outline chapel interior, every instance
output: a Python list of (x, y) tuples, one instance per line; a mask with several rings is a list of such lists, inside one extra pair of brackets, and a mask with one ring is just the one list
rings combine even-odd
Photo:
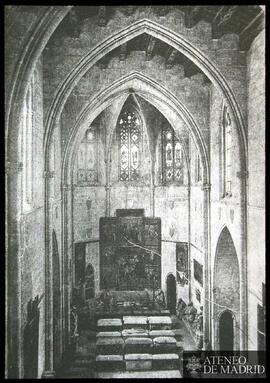
[(5, 6), (6, 185), (6, 378), (132, 378), (149, 377), (178, 378), (182, 377), (181, 356), (185, 350), (265, 350), (265, 143), (265, 8), (259, 5), (127, 6)]

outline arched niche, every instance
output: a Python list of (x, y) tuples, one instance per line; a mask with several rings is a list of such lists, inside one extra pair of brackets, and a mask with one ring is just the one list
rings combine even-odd
[(226, 309), (220, 314), (218, 324), (218, 334), (219, 350), (222, 351), (230, 351), (234, 350), (234, 339), (236, 327), (235, 320), (235, 316), (232, 311)]
[[(232, 331), (233, 341), (233, 350), (239, 350), (240, 344), (240, 332), (239, 328), (240, 322), (240, 283), (239, 264), (237, 255), (231, 235), (227, 227), (224, 227), (220, 235), (216, 249), (214, 269), (213, 294), (213, 308), (214, 330), (215, 335), (214, 340), (214, 349), (219, 350), (224, 345), (220, 344), (224, 338), (224, 330), (226, 327), (226, 315), (228, 316), (227, 321), (228, 331)], [(232, 328), (230, 325), (229, 321), (232, 321)]]

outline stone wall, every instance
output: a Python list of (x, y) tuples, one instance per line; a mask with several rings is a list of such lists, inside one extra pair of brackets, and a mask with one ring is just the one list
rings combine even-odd
[[(109, 134), (116, 127), (110, 126), (115, 118), (115, 114), (119, 114), (120, 110), (116, 113), (112, 107), (107, 108), (94, 122), (98, 127), (100, 134), (98, 154), (99, 158), (99, 178), (96, 186), (81, 186), (77, 184), (77, 166), (75, 162), (73, 177), (74, 182), (73, 193), (73, 237), (75, 242), (94, 240), (99, 240), (99, 218), (107, 215), (114, 216), (117, 209), (132, 209), (141, 208), (145, 209), (145, 216), (152, 216), (154, 210), (154, 215), (161, 218), (162, 228), (162, 240), (167, 242), (162, 244), (162, 286), (166, 289), (166, 277), (168, 273), (176, 274), (175, 251), (175, 242), (188, 242), (188, 190), (187, 185), (179, 186), (174, 185), (166, 186), (161, 186), (158, 180), (154, 188), (154, 194), (151, 190), (151, 178), (153, 158), (158, 154), (154, 147), (150, 153), (153, 141), (149, 142), (149, 133), (152, 138), (158, 132), (151, 133), (152, 126), (147, 123), (153, 121), (153, 113), (158, 113), (150, 106), (143, 105), (142, 114), (143, 120), (148, 124), (144, 127), (143, 140), (143, 147), (141, 163), (141, 170), (142, 180), (132, 184), (119, 181), (118, 148), (118, 141), (114, 131), (111, 148), (107, 148)], [(106, 192), (106, 164), (104, 160), (104, 153), (107, 149), (110, 153), (109, 179), (111, 185), (108, 192)], [(93, 262), (94, 269), (99, 281), (99, 268), (96, 262)], [(87, 246), (96, 246), (96, 244), (90, 244)], [(99, 255), (99, 249), (94, 253)], [(110, 206), (106, 211), (106, 205)]]
[(248, 312), (249, 348), (253, 350), (257, 350), (257, 304), (262, 304), (262, 282), (265, 282), (265, 66), (265, 37), (263, 30), (256, 38), (252, 44), (248, 54), (248, 65), (247, 69), (248, 81), (248, 185), (248, 206), (247, 210), (248, 234), (247, 252), (248, 260)]
[[(210, 256), (212, 289), (215, 269), (217, 246), (220, 235), (224, 227), (228, 228), (235, 248), (240, 267), (244, 271), (245, 256), (243, 230), (244, 221), (243, 210), (243, 184), (242, 161), (241, 163), (242, 154), (240, 148), (240, 141), (234, 120), (232, 120), (232, 141), (231, 162), (232, 166), (231, 170), (232, 190), (231, 196), (224, 197), (222, 187), (223, 178), (222, 165), (222, 123), (223, 107), (226, 102), (219, 91), (213, 87), (212, 89), (210, 119), (211, 143), (210, 145), (211, 149), (210, 155), (211, 159), (211, 241)], [(240, 281), (240, 288), (242, 294), (245, 290), (245, 283), (242, 279), (242, 285)], [(212, 324), (213, 327), (218, 319), (216, 317)], [(215, 310), (215, 303), (213, 303), (213, 310)], [(243, 332), (239, 335), (243, 338)], [(228, 284), (230, 276), (228, 275)]]
[[(247, 213), (248, 235), (247, 241), (248, 265), (248, 313), (249, 349), (257, 349), (257, 304), (261, 302), (261, 283), (265, 281), (264, 192), (264, 135), (265, 129), (264, 80), (264, 37), (263, 32), (255, 39), (247, 55), (238, 50), (238, 35), (228, 34), (217, 40), (212, 38), (211, 25), (203, 21), (191, 28), (186, 28), (183, 13), (172, 9), (165, 18), (159, 17), (151, 7), (139, 7), (133, 15), (127, 17), (118, 9), (105, 27), (98, 27), (96, 19), (90, 18), (84, 20), (79, 38), (55, 35), (48, 44), (36, 67), (34, 92), (33, 169), (33, 200), (25, 211), (23, 206), (18, 206), (18, 223), (21, 240), (19, 244), (19, 279), (20, 291), (19, 304), (20, 336), (26, 321), (26, 302), (45, 292), (44, 183), (44, 153), (43, 149), (44, 127), (49, 108), (61, 84), (83, 57), (110, 35), (143, 19), (151, 20), (181, 35), (204, 53), (211, 62), (217, 66), (234, 92), (242, 113), (247, 120), (248, 146), (248, 188)], [(54, 229), (57, 237), (61, 265), (66, 260), (62, 258), (61, 201), (61, 162), (68, 135), (81, 111), (98, 91), (124, 76), (137, 71), (150, 77), (171, 91), (191, 112), (205, 140), (211, 163), (211, 261), (211, 281), (213, 286), (216, 249), (221, 231), (226, 226), (231, 234), (241, 271), (245, 271), (243, 258), (244, 248), (243, 228), (245, 221), (242, 208), (243, 196), (243, 175), (241, 164), (243, 158), (240, 148), (240, 140), (233, 120), (232, 181), (232, 196), (223, 198), (221, 191), (222, 176), (221, 159), (221, 115), (225, 99), (216, 86), (211, 86), (211, 99), (209, 95), (209, 84), (205, 84), (201, 73), (188, 78), (184, 77), (184, 69), (180, 64), (166, 70), (164, 58), (158, 55), (149, 61), (145, 61), (145, 52), (133, 51), (121, 62), (117, 56), (110, 60), (107, 67), (103, 69), (98, 65), (89, 68), (74, 88), (64, 107), (60, 123), (55, 124), (49, 156), (49, 171), (53, 173), (49, 182), (49, 241)], [(192, 141), (189, 153), (191, 172), (190, 202), (187, 186), (156, 186), (153, 199), (149, 184), (124, 187), (117, 182), (117, 158), (112, 156), (112, 178), (115, 182), (107, 199), (110, 208), (106, 209), (106, 189), (105, 158), (107, 146), (101, 146), (101, 184), (93, 187), (80, 187), (75, 184), (67, 203), (67, 212), (73, 212), (73, 226), (70, 219), (66, 224), (70, 241), (81, 241), (98, 240), (98, 225), (100, 216), (113, 215), (117, 208), (145, 208), (145, 215), (151, 215), (153, 210), (162, 222), (162, 287), (166, 291), (166, 276), (170, 273), (175, 274), (175, 241), (191, 241), (191, 298), (197, 308), (203, 303), (203, 288), (194, 280), (193, 263), (194, 258), (204, 266), (205, 245), (203, 220), (204, 208), (202, 185), (194, 183), (194, 173), (196, 149)], [(8, 97), (13, 84), (14, 69), (20, 57), (21, 49), (41, 13), (46, 11), (45, 6), (39, 13), (37, 7), (21, 6), (7, 6), (6, 11), (6, 89)], [(39, 353), (39, 378), (44, 368), (44, 298), (40, 304)], [(97, 292), (99, 288), (98, 241), (87, 244), (87, 262), (94, 263)], [(19, 345), (20, 367), (20, 377), (23, 377), (22, 341)], [(113, 115), (113, 107), (102, 116), (106, 123)], [(187, 297), (187, 288), (178, 288), (178, 296)], [(196, 288), (201, 290), (202, 302), (198, 303), (195, 296)], [(67, 249), (70, 265), (72, 245), (69, 241)], [(144, 158), (149, 161), (150, 153), (145, 149)], [(17, 176), (22, 185), (23, 171)], [(48, 251), (50, 258), (52, 249), (50, 243)], [(247, 288), (244, 282), (239, 289)], [(146, 123), (153, 123), (150, 116)], [(89, 210), (89, 201), (94, 201)]]
[[(197, 161), (198, 161), (199, 152), (195, 144), (191, 138), (190, 140), (190, 148), (189, 152), (190, 162), (190, 221), (190, 281), (190, 298), (197, 310), (204, 305), (204, 286), (201, 286), (198, 281), (194, 277), (194, 259), (205, 269), (205, 259), (204, 261), (205, 254), (204, 231), (205, 231), (204, 224), (204, 212), (206, 208), (204, 201), (204, 193), (202, 189), (204, 172), (201, 159), (200, 160), (201, 175), (198, 181), (196, 168), (198, 167)], [(201, 302), (198, 301), (196, 297), (196, 288), (201, 293)]]
[[(127, 17), (118, 8), (114, 13), (105, 27), (101, 27), (97, 25), (97, 18), (90, 17), (85, 19), (81, 27), (81, 32), (78, 39), (63, 35), (56, 35), (49, 43), (45, 52), (46, 58), (46, 63), (45, 72), (48, 79), (45, 91), (45, 105), (46, 111), (49, 106), (54, 96), (59, 85), (69, 73), (80, 61), (92, 49), (111, 35), (118, 32), (126, 27), (130, 27), (137, 21), (145, 19), (155, 22), (182, 36), (205, 54), (209, 60), (217, 66), (225, 76), (236, 95), (237, 100), (240, 104), (244, 115), (246, 109), (245, 104), (246, 98), (245, 87), (242, 85), (245, 80), (245, 54), (238, 51), (238, 36), (234, 34), (223, 35), (219, 40), (212, 39), (212, 34), (211, 25), (205, 21), (201, 21), (192, 28), (186, 28), (183, 13), (172, 9), (165, 18), (158, 16), (151, 7), (146, 7), (142, 6), (137, 8), (136, 12), (132, 15)], [(169, 81), (170, 75), (176, 68), (169, 70), (163, 70), (162, 76), (158, 77), (159, 81)], [(122, 63), (115, 63), (115, 67), (123, 67), (126, 65), (124, 60)], [(151, 68), (152, 61), (144, 65)], [(167, 76), (167, 80), (163, 79)], [(157, 56), (155, 59), (159, 60)]]
[(213, 298), (216, 303), (213, 308), (215, 335), (215, 349), (220, 349), (219, 339), (221, 330), (219, 320), (221, 314), (226, 311), (230, 312), (234, 319), (233, 339), (234, 350), (239, 350), (240, 345), (239, 341), (240, 299), (240, 276), (239, 265), (233, 242), (227, 227), (222, 232), (218, 243), (216, 256), (215, 259), (214, 280), (213, 289)]
[[(188, 109), (199, 127), (207, 146), (209, 142), (209, 84), (204, 82), (202, 74), (197, 74), (189, 78), (184, 76), (184, 71), (182, 66), (176, 65), (171, 69), (165, 69), (165, 59), (157, 55), (149, 62), (145, 60), (145, 52), (141, 51), (131, 51), (125, 61), (120, 61), (119, 57), (113, 57), (109, 62), (107, 68), (102, 69), (97, 65), (93, 66), (78, 83), (67, 100), (62, 117), (62, 144), (64, 148), (69, 134), (81, 112), (89, 103), (92, 98), (101, 90), (105, 89), (114, 82), (134, 72), (139, 72), (143, 75), (145, 75), (162, 85), (178, 98)], [(48, 61), (47, 65), (54, 65)]]
[[(32, 167), (33, 171), (32, 182), (32, 199), (31, 204), (27, 206), (26, 211), (23, 203), (22, 209), (19, 215), (19, 223), (21, 236), (20, 251), (20, 267), (21, 271), (20, 278), (20, 288), (21, 294), (20, 298), (21, 306), (21, 330), (22, 334), (27, 318), (27, 303), (38, 295), (41, 297), (45, 290), (45, 274), (44, 267), (45, 261), (44, 238), (44, 185), (43, 170), (44, 166), (43, 145), (43, 136), (44, 132), (43, 121), (42, 76), (42, 59), (40, 59), (37, 64), (34, 75), (33, 103), (33, 114), (32, 147), (27, 149), (32, 151)], [(38, 371), (40, 376), (43, 370), (44, 366), (44, 297), (40, 304), (39, 345), (39, 364)], [(22, 354), (21, 365), (21, 373), (23, 377), (23, 356)], [(22, 152), (27, 148), (22, 144)], [(25, 173), (23, 170), (21, 177), (25, 177)], [(22, 343), (20, 352), (23, 353)], [(23, 340), (23, 335), (21, 335), (21, 343)], [(27, 165), (23, 162), (23, 168)]]

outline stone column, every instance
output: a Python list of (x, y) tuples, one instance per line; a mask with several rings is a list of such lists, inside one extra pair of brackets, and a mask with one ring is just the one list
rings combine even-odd
[(106, 201), (105, 214), (107, 217), (110, 216), (110, 193), (111, 189), (110, 178), (110, 171), (112, 159), (109, 159), (110, 154), (108, 154), (108, 158), (105, 159), (106, 175), (106, 182), (105, 186), (106, 194)]
[(191, 204), (190, 200), (191, 190), (190, 183), (188, 186), (188, 278), (189, 282), (188, 283), (188, 287), (189, 301), (191, 301), (191, 282), (190, 284), (191, 278), (191, 263), (190, 259), (191, 249), (190, 251), (191, 245), (190, 247), (191, 239), (191, 224), (190, 220), (191, 212)]
[(237, 173), (237, 177), (240, 178), (242, 191), (241, 196), (241, 253), (239, 258), (240, 288), (240, 321), (239, 325), (240, 329), (240, 350), (246, 350), (248, 345), (248, 321), (247, 298), (247, 291), (248, 287), (247, 274), (247, 194), (247, 185), (248, 171), (243, 170)]
[(152, 164), (151, 178), (150, 183), (150, 209), (151, 213), (150, 213), (153, 218), (155, 215), (155, 180), (154, 176), (155, 166), (155, 162), (153, 159)]
[(211, 322), (212, 315), (211, 300), (211, 293), (212, 289), (211, 284), (211, 236), (210, 207), (210, 198), (211, 184), (205, 184), (201, 187), (204, 194), (204, 241), (204, 284), (205, 282), (204, 290), (205, 294), (204, 309), (203, 318), (204, 348), (206, 345), (206, 339), (208, 339), (210, 345), (212, 345)]
[(61, 219), (62, 239), (62, 271), (63, 279), (62, 277), (63, 294), (62, 298), (63, 306), (63, 323), (62, 321), (63, 329), (63, 340), (65, 351), (68, 346), (70, 342), (69, 336), (70, 332), (70, 287), (71, 283), (70, 278), (72, 274), (72, 270), (70, 270), (69, 254), (68, 237), (68, 223), (69, 221), (68, 210), (69, 212), (68, 205), (71, 201), (71, 186), (63, 183), (62, 188), (62, 215)]
[(19, 231), (18, 214), (21, 201), (20, 186), (20, 174), (22, 170), (22, 162), (12, 162), (6, 161), (5, 165), (6, 185), (6, 201), (7, 207), (6, 236), (7, 240), (6, 245), (6, 278), (8, 278), (6, 286), (6, 329), (7, 333), (6, 340), (6, 374), (8, 378), (22, 378), (20, 365), (21, 355), (20, 351), (21, 349), (21, 335), (21, 317), (19, 300), (21, 287), (20, 282), (19, 238)]
[(110, 184), (106, 184), (105, 186), (106, 194), (106, 209), (105, 214), (108, 218), (110, 215), (110, 196), (111, 186)]
[(50, 195), (50, 180), (53, 175), (50, 171), (44, 171), (45, 187), (45, 250), (45, 367), (41, 378), (54, 378), (55, 376), (54, 368), (53, 363), (53, 308), (52, 293), (53, 289), (52, 276), (52, 260), (50, 248), (50, 201), (49, 203)]

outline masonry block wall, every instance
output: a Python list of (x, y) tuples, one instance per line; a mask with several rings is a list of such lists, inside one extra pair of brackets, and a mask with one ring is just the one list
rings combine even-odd
[[(165, 62), (164, 58), (160, 56), (156, 56), (149, 62), (145, 61), (145, 52), (139, 51), (133, 51), (127, 57), (125, 61), (120, 61), (118, 57), (115, 57), (110, 60), (106, 69), (101, 69), (96, 65), (90, 69), (76, 86), (67, 100), (62, 118), (63, 119), (62, 130), (62, 144), (65, 145), (69, 133), (82, 111), (96, 95), (100, 90), (105, 89), (113, 82), (135, 72), (139, 72), (143, 75), (145, 75), (163, 85), (183, 103), (189, 110), (199, 127), (206, 142), (209, 142), (208, 120), (209, 118), (209, 84), (204, 82), (202, 76), (198, 74), (190, 77), (184, 77), (183, 67), (179, 66), (164, 70), (165, 66)], [(48, 67), (55, 64), (49, 60), (47, 63)], [(50, 56), (51, 61), (54, 56)], [(54, 90), (50, 89), (51, 93)]]
[[(79, 38), (74, 38), (66, 36), (58, 37), (56, 33), (47, 46), (47, 51), (45, 52), (47, 65), (45, 66), (46, 76), (50, 78), (44, 91), (45, 109), (47, 110), (53, 97), (59, 85), (73, 68), (89, 51), (107, 38), (107, 36), (112, 35), (125, 28), (133, 26), (135, 22), (145, 19), (155, 22), (179, 34), (192, 43), (199, 49), (214, 63), (218, 66), (232, 87), (237, 99), (240, 104), (244, 114), (246, 109), (245, 104), (245, 91), (243, 85), (243, 77), (245, 74), (245, 63), (243, 63), (243, 53), (238, 51), (238, 36), (233, 34), (224, 35), (221, 39), (217, 40), (212, 39), (212, 34), (211, 25), (203, 21), (201, 21), (192, 28), (186, 28), (184, 20), (184, 15), (182, 12), (173, 10), (164, 18), (157, 15), (151, 7), (138, 7), (135, 13), (128, 17), (121, 12), (121, 8), (117, 9), (110, 19), (106, 26), (102, 27), (98, 26), (96, 18), (91, 17), (84, 20)], [(158, 80), (162, 79), (171, 71), (165, 70), (162, 76), (158, 76)], [(145, 66), (150, 65), (146, 63)]]
[[(264, 33), (258, 35), (247, 54), (239, 49), (239, 37), (234, 34), (227, 34), (218, 39), (213, 39), (211, 24), (201, 21), (192, 28), (186, 28), (184, 12), (170, 8), (166, 17), (160, 17), (154, 7), (137, 7), (132, 15), (126, 16), (119, 6), (104, 28), (99, 26), (96, 17), (85, 18), (80, 28), (80, 35), (76, 38), (68, 36), (60, 27), (49, 41), (35, 68), (33, 119), (32, 164), (33, 171), (32, 200), (28, 207), (24, 209), (24, 169), (27, 161), (17, 143), (19, 129), (14, 129), (8, 143), (14, 156), (7, 161), (22, 162), (23, 170), (10, 178), (11, 184), (16, 186), (14, 194), (17, 205), (12, 206), (13, 222), (18, 223), (20, 240), (18, 245), (19, 273), (19, 376), (23, 378), (23, 331), (27, 318), (27, 303), (37, 295), (42, 296), (45, 290), (45, 269), (44, 198), (45, 180), (43, 176), (45, 154), (43, 144), (46, 123), (50, 107), (61, 85), (77, 64), (95, 47), (126, 27), (126, 36), (136, 23), (146, 19), (180, 35), (198, 49), (218, 68), (233, 91), (247, 127), (248, 144), (247, 217), (243, 213), (244, 175), (242, 166), (243, 154), (240, 150), (240, 140), (233, 120), (232, 139), (232, 196), (223, 197), (221, 190), (222, 179), (221, 138), (222, 110), (227, 101), (218, 89), (209, 83), (201, 72), (186, 78), (184, 67), (178, 64), (170, 69), (166, 68), (164, 56), (156, 55), (147, 62), (144, 51), (131, 51), (124, 61), (115, 54), (104, 67), (98, 62), (94, 62), (86, 68), (65, 100), (59, 121), (55, 124), (48, 155), (49, 159), (48, 199), (49, 241), (48, 258), (52, 255), (51, 237), (53, 229), (56, 234), (60, 259), (61, 281), (65, 280), (63, 270), (67, 273), (70, 290), (72, 279), (72, 247), (74, 241), (87, 241), (87, 262), (91, 262), (95, 269), (96, 292), (99, 292), (99, 263), (98, 224), (100, 216), (115, 215), (115, 208), (145, 208), (146, 215), (154, 214), (162, 219), (162, 287), (166, 291), (166, 277), (169, 273), (176, 274), (175, 255), (175, 242), (180, 241), (190, 241), (191, 279), (190, 297), (186, 288), (177, 287), (178, 297), (190, 298), (197, 308), (203, 303), (203, 289), (194, 278), (193, 261), (196, 260), (204, 266), (205, 238), (203, 218), (205, 213), (204, 194), (200, 183), (194, 182), (197, 150), (191, 139), (187, 140), (191, 173), (190, 195), (187, 185), (187, 176), (184, 186), (161, 186), (155, 177), (155, 186), (152, 198), (148, 181), (148, 161), (154, 156), (153, 143), (157, 138), (150, 130), (144, 133), (151, 143), (144, 151), (146, 184), (124, 187), (117, 182), (117, 155), (111, 155), (111, 179), (106, 178), (106, 156), (110, 147), (116, 153), (116, 141), (114, 136), (111, 147), (109, 137), (116, 124), (117, 114), (125, 100), (126, 95), (115, 101), (101, 114), (99, 122), (103, 133), (100, 142), (100, 184), (90, 187), (81, 187), (73, 180), (73, 185), (61, 185), (61, 166), (67, 139), (82, 111), (99, 92), (121, 78), (135, 72), (145, 75), (170, 91), (189, 110), (204, 139), (211, 163), (211, 242), (209, 252), (211, 256), (210, 280), (213, 288), (218, 244), (222, 230), (227, 227), (231, 235), (240, 269), (245, 271), (243, 228), (246, 222), (248, 227), (247, 247), (248, 319), (249, 349), (257, 349), (257, 304), (262, 302), (261, 285), (265, 280), (264, 216), (265, 212), (264, 181), (264, 143), (265, 121), (264, 89), (265, 79), (263, 54), (265, 48)], [(8, 100), (14, 81), (14, 69), (21, 60), (22, 47), (32, 35), (32, 27), (49, 7), (7, 6), (5, 10), (6, 24), (6, 47), (5, 85)], [(45, 320), (44, 299), (40, 303), (39, 354), (38, 376), (42, 374), (44, 367)], [(146, 125), (155, 125), (150, 107), (141, 101), (145, 114)], [(62, 205), (64, 195), (68, 219), (62, 233), (61, 221), (63, 217)], [(67, 319), (69, 314), (68, 297), (64, 296), (61, 303)], [(176, 115), (171, 116), (175, 126), (183, 125)], [(239, 279), (240, 290), (247, 289), (246, 281)], [(239, 289), (237, 278), (232, 280), (232, 288)], [(196, 290), (201, 292), (201, 304), (196, 297)], [(227, 280), (221, 278), (221, 288), (226, 287)], [(112, 180), (113, 184), (108, 192), (105, 185)], [(63, 317), (63, 324), (68, 331), (68, 320)], [(13, 124), (19, 127), (20, 123), (15, 116)], [(61, 194), (62, 186), (67, 186), (67, 190)], [(187, 131), (187, 126), (183, 126), (183, 133)], [(23, 100), (17, 100), (15, 107)], [(9, 232), (17, 231), (12, 227)], [(63, 242), (67, 247), (62, 250)], [(22, 86), (27, 82), (22, 79)]]
[(265, 178), (264, 176), (265, 172), (265, 69), (264, 65), (265, 51), (265, 36), (263, 31), (255, 39), (250, 48), (247, 61), (248, 65), (247, 69), (248, 83), (248, 180), (248, 205), (247, 209), (248, 235), (247, 253), (248, 259), (248, 283), (249, 289), (248, 293), (249, 343), (249, 349), (257, 350), (257, 304), (262, 304), (262, 282), (265, 282)]
[[(190, 164), (190, 205), (189, 209), (190, 219), (189, 225), (190, 235), (189, 242), (190, 240), (190, 295), (189, 300), (193, 302), (194, 306), (198, 309), (204, 305), (204, 287), (194, 278), (194, 260), (198, 262), (202, 266), (204, 272), (205, 266), (205, 259), (204, 261), (205, 254), (204, 231), (205, 231), (204, 224), (204, 212), (206, 208), (204, 201), (204, 193), (202, 189), (204, 172), (202, 161), (197, 148), (191, 137), (190, 138), (189, 158)], [(200, 291), (201, 299), (200, 303), (196, 297), (196, 290)], [(200, 168), (200, 175), (198, 179), (198, 165)], [(199, 160), (200, 165), (197, 164)]]
[[(135, 71), (145, 74), (163, 84), (179, 98), (189, 110), (197, 123), (208, 148), (210, 144), (210, 136), (209, 125), (213, 125), (209, 119), (209, 86), (199, 74), (186, 79), (184, 75), (183, 68), (178, 65), (164, 71), (165, 61), (161, 56), (154, 56), (150, 62), (145, 60), (145, 52), (139, 51), (133, 51), (122, 61), (117, 57), (112, 58), (107, 64), (105, 68), (101, 68), (99, 64), (92, 66), (75, 87), (68, 99), (62, 117), (62, 148), (66, 143), (67, 138), (81, 111), (100, 89), (104, 89), (115, 80)], [(207, 55), (210, 59), (216, 63), (234, 90), (242, 107), (242, 112), (245, 117), (246, 90), (245, 85), (245, 57), (242, 52), (238, 52), (238, 36), (232, 34), (223, 36), (220, 40), (212, 40), (211, 27), (208, 23), (200, 22), (190, 30), (184, 27), (183, 14), (175, 12), (165, 19), (172, 29), (182, 33)], [(45, 94), (45, 108), (50, 104), (50, 100), (56, 88), (76, 62), (87, 53), (89, 49), (105, 38), (108, 32), (116, 32), (118, 28), (113, 17), (107, 26), (100, 29), (100, 34), (97, 34), (95, 29), (100, 28), (86, 19), (82, 28), (82, 32), (79, 38), (64, 37), (52, 39), (47, 47), (46, 55), (45, 75), (48, 79)], [(191, 298), (199, 307), (200, 303), (196, 299), (196, 290), (200, 291), (203, 298), (203, 288), (195, 284), (193, 268), (193, 259), (197, 259), (200, 263), (204, 264), (204, 234), (203, 219), (204, 211), (203, 192), (200, 185), (193, 185), (190, 190), (190, 206), (191, 222), (198, 222), (198, 227), (194, 227), (191, 236)], [(163, 224), (162, 231), (165, 240), (184, 240), (188, 239), (187, 210), (188, 192), (183, 190), (183, 196), (177, 197), (184, 202), (179, 202), (181, 206), (181, 227), (177, 222), (178, 214), (173, 228), (166, 224), (166, 213), (170, 203), (166, 206), (168, 198), (176, 193), (172, 191), (166, 192), (167, 198), (163, 198), (165, 189), (157, 187), (155, 191), (155, 216), (161, 216)], [(131, 197), (135, 190), (125, 188), (119, 189), (120, 185), (113, 185), (110, 192), (110, 215), (119, 204), (123, 207), (135, 207), (134, 202)], [(162, 24), (164, 20), (155, 15), (150, 9), (139, 9), (134, 15), (124, 19), (120, 12), (117, 16), (123, 19), (122, 27), (137, 20), (144, 14), (151, 20), (155, 20)], [(148, 187), (145, 192), (141, 189), (136, 191), (136, 205), (139, 200), (146, 210), (150, 210)], [(226, 203), (226, 220), (234, 220), (234, 209), (227, 209)], [(76, 207), (75, 211), (80, 220), (84, 221), (87, 214)], [(76, 225), (75, 236), (85, 226)], [(80, 200), (81, 207), (86, 205), (77, 194), (75, 201)], [(84, 232), (83, 237), (89, 239), (84, 228)], [(216, 168), (213, 167), (213, 175), (217, 174)], [(192, 159), (192, 167), (195, 168), (195, 160)], [(92, 37), (91, 42), (87, 37), (90, 33)], [(104, 190), (98, 194), (104, 197)], [(56, 66), (59, 70), (52, 72)], [(169, 235), (174, 231), (173, 238)], [(105, 209), (104, 202), (101, 210)], [(93, 217), (100, 216), (93, 213)], [(197, 220), (199, 215), (202, 220)], [(71, 58), (68, 52), (72, 52)], [(88, 228), (88, 234), (92, 231)], [(165, 264), (164, 270), (168, 269)]]
[[(241, 159), (240, 142), (234, 121), (232, 121), (232, 149), (231, 156), (232, 170), (231, 174), (232, 186), (232, 195), (223, 197), (222, 184), (224, 177), (222, 170), (222, 124), (223, 108), (226, 103), (221, 94), (217, 89), (213, 87), (211, 97), (210, 125), (211, 139), (211, 151), (210, 155), (211, 159), (211, 250), (211, 272), (212, 288), (215, 275), (215, 267), (217, 260), (217, 246), (222, 230), (227, 227), (232, 237), (233, 243), (235, 247), (239, 265), (242, 267), (244, 254), (243, 245), (244, 238), (242, 232), (244, 221), (242, 213), (243, 212), (242, 203), (242, 182)], [(212, 300), (213, 312), (215, 312), (215, 298), (212, 294)], [(216, 315), (212, 324), (214, 334), (214, 328), (218, 319)], [(245, 288), (243, 284), (241, 291)]]
[[(9, 27), (5, 29), (6, 38), (5, 41), (5, 58), (6, 62), (5, 69), (5, 77), (6, 95), (10, 89), (11, 86), (15, 68), (18, 63), (20, 52), (21, 54), (21, 48), (25, 43), (28, 35), (29, 38), (29, 32), (36, 22), (41, 14), (43, 10), (41, 8), (37, 13), (37, 10), (27, 6), (5, 6), (5, 25), (9, 25)], [(14, 28), (14, 20), (16, 20), (16, 28)]]
[[(108, 215), (114, 216), (117, 208), (145, 208), (145, 216), (152, 216), (154, 208), (155, 216), (160, 217), (162, 224), (162, 255), (162, 279), (163, 287), (166, 291), (166, 277), (168, 273), (176, 274), (175, 249), (175, 243), (181, 241), (188, 242), (188, 194), (187, 185), (179, 186), (162, 186), (158, 183), (154, 188), (154, 193), (152, 197), (151, 185), (152, 161), (158, 153), (154, 149), (150, 152), (153, 142), (148, 138), (153, 126), (144, 126), (142, 159), (141, 166), (142, 180), (133, 185), (129, 185), (119, 181), (119, 146), (115, 130), (116, 126), (112, 126), (112, 121), (116, 121), (114, 108), (109, 107), (92, 123), (98, 127), (101, 136), (107, 137), (98, 143), (99, 162), (98, 185), (94, 186), (80, 186), (77, 182), (77, 166), (75, 162), (73, 177), (74, 182), (73, 195), (73, 228), (74, 242), (99, 240), (99, 218)], [(109, 182), (111, 186), (108, 195), (106, 191), (106, 176), (104, 154), (107, 150), (110, 154), (110, 173)], [(152, 114), (156, 113), (150, 105), (146, 108), (143, 104), (142, 113), (143, 120), (147, 123), (153, 120)], [(111, 148), (106, 145), (112, 132), (113, 136)], [(99, 269), (94, 256), (93, 265), (97, 275)], [(99, 255), (99, 249), (95, 247), (94, 254)], [(109, 201), (109, 211), (106, 211), (106, 205)], [(118, 116), (121, 110), (118, 105)], [(95, 291), (99, 291), (98, 284)], [(89, 244), (88, 247), (97, 245)], [(168, 211), (171, 212), (168, 218)]]
[[(32, 150), (32, 165), (23, 161), (23, 170), (21, 176), (21, 181), (23, 185), (27, 170), (27, 167), (32, 166), (33, 175), (31, 189), (32, 187), (32, 199), (30, 205), (26, 206), (22, 203), (19, 219), (21, 237), (20, 248), (20, 266), (21, 270), (20, 279), (20, 288), (21, 294), (20, 298), (21, 306), (21, 341), (20, 350), (22, 363), (20, 367), (22, 378), (24, 373), (23, 364), (23, 330), (27, 321), (27, 305), (29, 301), (37, 296), (43, 297), (39, 305), (40, 311), (39, 334), (39, 362), (38, 371), (40, 376), (42, 374), (44, 361), (44, 308), (45, 274), (44, 267), (45, 261), (44, 238), (44, 186), (43, 169), (44, 165), (43, 144), (44, 125), (43, 124), (42, 71), (42, 58), (37, 63), (34, 74), (33, 91), (32, 130), (32, 147), (27, 147), (25, 142), (21, 140), (21, 149), (22, 153), (26, 150)], [(22, 160), (27, 157), (22, 156)], [(22, 194), (22, 201), (24, 199)]]

